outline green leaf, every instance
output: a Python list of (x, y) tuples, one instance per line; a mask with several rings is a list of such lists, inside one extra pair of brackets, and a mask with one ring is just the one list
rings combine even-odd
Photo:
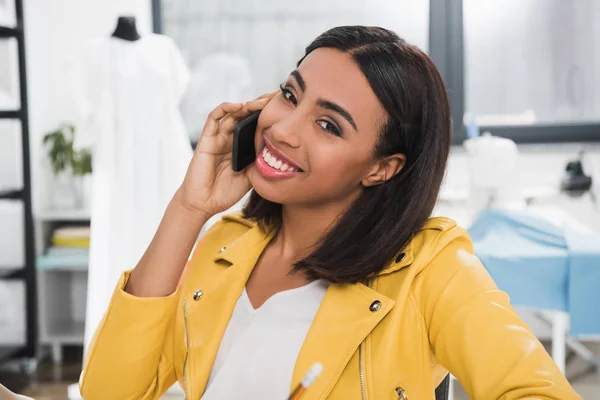
[(47, 148), (49, 157), (55, 176), (69, 168), (70, 168), (73, 175), (83, 176), (92, 172), (92, 155), (90, 150), (85, 148), (78, 151), (74, 150), (73, 145), (75, 134), (75, 129), (73, 125), (65, 125), (54, 131), (47, 133), (43, 138), (43, 143)]

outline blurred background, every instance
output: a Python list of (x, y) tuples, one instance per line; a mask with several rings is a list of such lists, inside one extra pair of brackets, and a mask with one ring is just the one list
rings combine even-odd
[[(336, 25), (381, 25), (428, 52), (444, 77), (450, 94), (454, 127), (452, 150), (442, 191), (434, 214), (451, 217), (470, 230), (478, 256), (574, 385), (584, 398), (600, 398), (600, 378), (597, 372), (600, 332), (600, 205), (600, 23), (599, 0), (311, 0), (299, 1), (185, 0), (0, 0), (0, 384), (38, 399), (79, 398), (76, 387), (84, 351), (121, 270), (106, 271), (101, 249), (115, 249), (120, 261), (139, 259), (199, 137), (208, 111), (223, 101), (244, 101), (275, 89), (291, 72), (307, 46), (317, 35)], [(459, 383), (453, 382), (451, 397), (467, 399)], [(156, 167), (153, 159), (148, 153), (172, 162)], [(121, 236), (129, 252), (108, 239)], [(140, 233), (126, 228), (144, 219)], [(151, 204), (139, 200), (150, 193), (157, 201)], [(183, 398), (175, 387), (167, 398)], [(138, 164), (125, 164), (133, 153)], [(118, 180), (109, 178), (130, 168)]]

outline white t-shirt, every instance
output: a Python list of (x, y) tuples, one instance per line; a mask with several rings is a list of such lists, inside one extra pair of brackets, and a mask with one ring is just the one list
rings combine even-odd
[(271, 400), (281, 400), (289, 397), (293, 372), (296, 360), (312, 322), (326, 292), (329, 282), (322, 280), (318, 280), (301, 287), (276, 293), (257, 309), (253, 308), (245, 289), (238, 300), (222, 340), (208, 382), (207, 389), (201, 400), (236, 400), (240, 398)]

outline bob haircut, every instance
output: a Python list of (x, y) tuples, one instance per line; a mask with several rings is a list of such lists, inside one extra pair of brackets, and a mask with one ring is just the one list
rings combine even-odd
[[(384, 157), (399, 153), (406, 155), (406, 164), (400, 172), (383, 184), (367, 188), (329, 231), (325, 234), (311, 254), (294, 264), (294, 272), (302, 272), (310, 279), (322, 278), (336, 283), (354, 283), (364, 281), (384, 269), (407, 245), (428, 219), (435, 205), (445, 170), (451, 142), (451, 115), (445, 85), (437, 69), (429, 57), (415, 46), (410, 45), (393, 32), (379, 27), (353, 26), (342, 26), (330, 29), (318, 37), (306, 48), (304, 57), (299, 61), (298, 65), (313, 51), (319, 48), (334, 48), (350, 55), (366, 77), (372, 89), (386, 111), (387, 117), (374, 150), (375, 157)], [(253, 190), (243, 210), (244, 217), (255, 220), (263, 230), (277, 229), (281, 222), (281, 204), (268, 201)]]

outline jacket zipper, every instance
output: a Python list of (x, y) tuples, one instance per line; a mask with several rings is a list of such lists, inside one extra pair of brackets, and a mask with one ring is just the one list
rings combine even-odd
[(362, 348), (363, 344), (361, 343), (359, 346), (359, 372), (360, 376), (361, 392), (361, 396), (362, 400), (366, 400), (366, 391), (364, 375), (363, 364), (363, 353)]
[(184, 326), (185, 332), (186, 352), (184, 361), (183, 372), (184, 392), (186, 400), (189, 398), (188, 395), (187, 368), (189, 348), (188, 323), (187, 325), (187, 307), (186, 309), (187, 302), (187, 298), (188, 297), (184, 298), (183, 306)]
[[(363, 400), (367, 400), (366, 391), (365, 378), (363, 362), (363, 346), (364, 340), (359, 346), (359, 373), (360, 377), (361, 393), (361, 399)], [(371, 280), (368, 279), (366, 282), (366, 286), (369, 287), (371, 286)]]

